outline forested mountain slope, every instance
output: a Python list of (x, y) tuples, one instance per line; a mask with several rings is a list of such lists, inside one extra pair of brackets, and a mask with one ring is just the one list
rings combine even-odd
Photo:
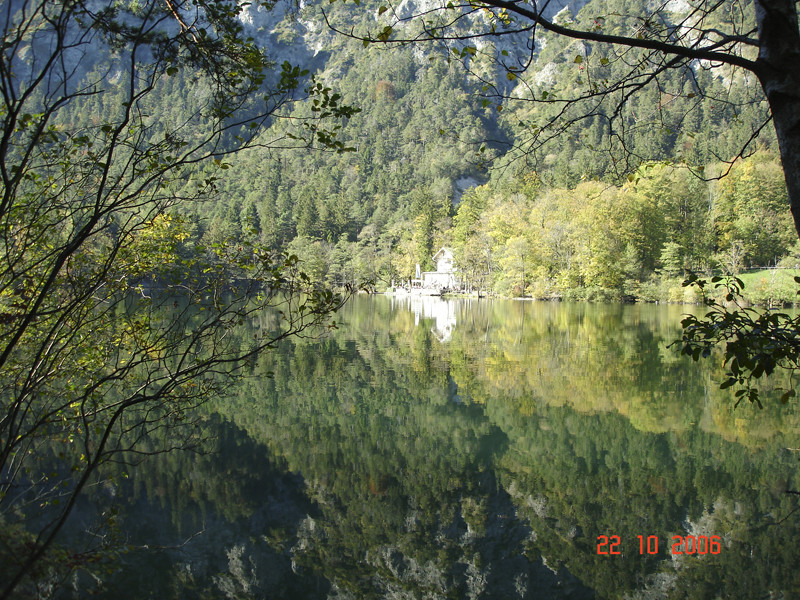
[[(520, 35), (423, 45), (365, 46), (359, 40), (332, 31), (381, 31), (381, 3), (369, 1), (356, 5), (312, 3), (297, 9), (249, 7), (242, 20), (247, 31), (268, 48), (275, 61), (297, 63), (341, 96), (341, 102), (362, 109), (336, 132), (349, 152), (275, 148), (293, 145), (313, 107), (307, 103), (288, 106), (263, 135), (270, 147), (256, 148), (229, 159), (214, 202), (189, 209), (197, 239), (207, 243), (234, 243), (251, 236), (273, 247), (289, 248), (305, 261), (308, 272), (333, 284), (372, 280), (378, 287), (413, 276), (416, 264), (429, 269), (431, 255), (443, 244), (453, 245), (470, 285), (513, 295), (594, 297), (627, 295), (645, 298), (669, 296), (662, 279), (681, 276), (685, 268), (737, 271), (745, 267), (776, 265), (788, 252), (793, 240), (771, 130), (757, 131), (767, 109), (756, 81), (702, 64), (666, 72), (625, 100), (623, 112), (616, 114), (618, 98), (590, 99), (571, 106), (546, 101), (619, 76), (631, 65), (606, 59), (603, 48), (538, 32), (531, 66), (524, 74), (515, 69), (529, 49)], [(635, 28), (642, 0), (555, 4), (556, 19), (601, 22), (610, 14), (616, 29)], [(161, 96), (167, 115), (190, 108), (182, 94), (192, 75), (181, 73)], [(760, 149), (759, 157), (734, 168), (740, 175), (731, 182), (713, 180), (752, 138), (748, 151)], [(529, 142), (548, 122), (562, 132), (543, 144)], [(405, 1), (389, 9), (401, 15), (425, 7)], [(487, 183), (467, 204), (459, 203), (466, 188)], [(679, 19), (683, 5), (673, 3), (663, 19)], [(663, 164), (641, 170), (641, 163)]]

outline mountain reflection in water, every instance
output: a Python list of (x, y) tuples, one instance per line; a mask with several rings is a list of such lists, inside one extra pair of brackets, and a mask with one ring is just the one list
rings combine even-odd
[[(322, 340), (295, 340), (259, 362), (229, 396), (206, 408), (205, 426), (211, 438), (205, 454), (173, 453), (150, 459), (114, 490), (120, 525), (131, 547), (114, 575), (104, 579), (108, 597), (123, 598), (712, 598), (789, 597), (800, 591), (797, 496), (785, 491), (800, 489), (797, 474), (800, 422), (796, 405), (782, 406), (769, 396), (763, 412), (746, 405), (734, 410), (730, 393), (718, 390), (717, 360), (694, 365), (667, 347), (678, 335), (681, 307), (592, 305), (414, 298), (358, 297), (343, 309), (338, 329)], [(719, 553), (672, 555), (674, 536), (720, 539)], [(598, 536), (619, 537), (619, 555), (598, 555)], [(640, 553), (639, 536), (658, 539), (657, 554)]]

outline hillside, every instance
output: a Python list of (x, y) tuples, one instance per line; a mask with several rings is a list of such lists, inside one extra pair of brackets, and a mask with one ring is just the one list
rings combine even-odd
[[(545, 297), (635, 297), (643, 299), (683, 299), (673, 290), (686, 269), (737, 272), (744, 268), (774, 266), (787, 254), (794, 241), (771, 130), (767, 127), (745, 150), (759, 154), (733, 167), (733, 177), (716, 181), (761, 125), (766, 109), (758, 85), (739, 74), (702, 65), (665, 71), (633, 93), (596, 97), (586, 91), (630, 75), (630, 65), (599, 47), (538, 32), (534, 48), (524, 34), (407, 45), (363, 45), (358, 36), (379, 33), (390, 13), (401, 18), (436, 5), (407, 0), (387, 11), (380, 2), (305, 4), (298, 8), (249, 6), (242, 17), (243, 26), (277, 63), (297, 64), (341, 96), (341, 103), (361, 108), (335, 132), (349, 152), (286, 148), (312, 113), (308, 102), (285, 105), (262, 135), (263, 145), (231, 158), (212, 202), (183, 208), (193, 223), (196, 241), (227, 244), (251, 236), (272, 247), (289, 249), (303, 259), (310, 274), (334, 284), (372, 280), (378, 288), (413, 276), (416, 264), (428, 269), (431, 255), (442, 245), (452, 245), (470, 285), (506, 294)], [(613, 32), (636, 27), (643, 0), (580, 2), (552, 4), (548, 14), (562, 20), (593, 20)], [(179, 119), (192, 83), (191, 74), (181, 74), (162, 90), (155, 110)], [(686, 8), (674, 2), (661, 17), (678, 21)], [(483, 17), (478, 14), (458, 25), (467, 36)], [(419, 24), (413, 19), (395, 36), (412, 37)], [(568, 106), (559, 100), (574, 95), (585, 98)], [(354, 36), (338, 35), (327, 23)], [(526, 54), (531, 64), (521, 72)]]

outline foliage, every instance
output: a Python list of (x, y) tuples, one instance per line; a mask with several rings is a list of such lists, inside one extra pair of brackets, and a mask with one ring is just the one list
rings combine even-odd
[[(391, 11), (379, 4), (376, 19), (345, 28), (340, 10), (328, 20), (340, 33), (360, 39), (364, 45), (415, 45), (435, 48), (459, 65), (478, 83), (483, 105), (497, 112), (515, 147), (509, 156), (529, 160), (541, 174), (563, 186), (563, 176), (606, 176), (612, 173), (619, 179), (631, 174), (641, 162), (676, 159), (698, 164), (745, 155), (755, 140), (774, 141), (774, 136), (763, 131), (769, 112), (757, 77), (769, 79), (753, 62), (756, 47), (769, 44), (774, 35), (756, 30), (755, 6), (761, 1), (697, 7), (652, 5), (642, 1), (582, 2), (559, 13), (549, 5), (533, 6), (489, 0), (476, 4), (447, 3), (436, 7)], [(720, 78), (737, 85), (719, 87)], [(729, 18), (728, 10), (738, 10), (736, 19)], [(697, 69), (695, 61), (703, 61), (707, 68)]]
[[(739, 277), (715, 277), (711, 279), (714, 289), (724, 290), (724, 301), (706, 294), (707, 282), (692, 274), (684, 284), (698, 286), (709, 310), (704, 316), (688, 315), (682, 320), (683, 333), (681, 341), (675, 343), (681, 345), (681, 353), (692, 357), (695, 361), (709, 357), (718, 345), (723, 345), (723, 364), (726, 369), (726, 379), (719, 385), (723, 389), (738, 385), (735, 395), (738, 399), (737, 404), (744, 398), (761, 406), (759, 391), (755, 384), (763, 377), (771, 375), (777, 369), (787, 370), (791, 375), (789, 387), (781, 396), (781, 401), (785, 403), (796, 395), (793, 379), (794, 372), (800, 367), (800, 316), (791, 316), (785, 313), (740, 306), (744, 284)], [(800, 277), (794, 277), (795, 282), (800, 284)]]
[[(444, 58), (450, 67), (467, 71), (469, 86), (457, 85), (480, 100), (480, 105), (461, 107), (456, 116), (479, 115), (502, 132), (477, 151), (491, 151), (477, 165), (500, 166), (517, 178), (527, 173), (557, 189), (572, 189), (581, 181), (596, 179), (618, 185), (626, 179), (647, 199), (634, 208), (641, 230), (632, 232), (612, 222), (611, 237), (582, 241), (574, 254), (582, 264), (555, 274), (551, 262), (528, 252), (529, 261), (513, 260), (505, 242), (494, 243), (491, 257), (466, 245), (461, 252), (471, 281), (476, 275), (477, 254), (484, 258), (483, 278), (490, 274), (495, 292), (526, 295), (529, 288), (547, 296), (590, 295), (589, 286), (608, 296), (638, 297), (641, 287), (657, 288), (654, 272), (677, 278), (683, 270), (739, 272), (749, 266), (769, 266), (783, 257), (794, 235), (785, 207), (789, 198), (800, 198), (794, 144), (798, 102), (794, 93), (781, 95), (789, 105), (785, 111), (776, 89), (798, 90), (796, 7), (782, 0), (770, 0), (702, 6), (652, 5), (640, 0), (584, 4), (574, 15), (565, 10), (556, 18), (551, 7), (488, 1), (475, 4), (452, 4), (396, 11), (376, 1), (346, 13), (342, 2), (325, 9), (326, 22), (346, 37), (364, 44), (363, 56), (374, 56), (376, 46), (398, 46), (374, 60), (383, 62), (408, 54), (408, 44), (415, 45), (417, 73), (428, 71), (422, 58), (437, 62)], [(407, 217), (405, 228), (415, 231), (414, 262), (426, 261), (417, 232), (426, 225)], [(782, 62), (767, 70), (754, 60), (759, 48)], [(621, 254), (615, 236), (632, 233), (639, 238)], [(784, 163), (764, 161), (765, 151), (780, 152)], [(774, 29), (757, 26), (757, 17), (768, 22), (780, 15)], [(666, 243), (668, 268), (660, 271), (660, 256)], [(403, 89), (398, 84), (391, 104), (401, 101)], [(673, 166), (689, 170), (695, 178), (681, 176)], [(458, 141), (474, 141), (472, 127)], [(736, 20), (726, 12), (736, 7)]]
[[(198, 433), (189, 410), (223, 389), (209, 374), (235, 376), (242, 364), (287, 336), (301, 335), (324, 323), (343, 300), (304, 275), (295, 257), (253, 242), (247, 232), (232, 244), (222, 235), (216, 245), (198, 246), (193, 223), (184, 218), (182, 206), (209, 198), (229, 165), (225, 158), (255, 143), (265, 123), (288, 103), (307, 96), (311, 109), (295, 139), (339, 151), (347, 150), (335, 136), (343, 120), (355, 113), (331, 89), (313, 81), (301, 92), (307, 72), (286, 62), (274, 70), (264, 51), (245, 35), (239, 18), (244, 6), (221, 1), (119, 3), (100, 7), (84, 2), (51, 3), (32, 0), (4, 5), (0, 74), (0, 383), (0, 561), (4, 565), (0, 597), (29, 593), (49, 563), (71, 553), (57, 545), (57, 537), (86, 488), (94, 483), (98, 467), (110, 461), (136, 461), (139, 441), (161, 427), (172, 433), (158, 452), (193, 445)], [(230, 331), (272, 306), (281, 310), (279, 321), (245, 344), (232, 345)], [(161, 99), (169, 96), (177, 79), (194, 92), (192, 105), (184, 111), (159, 111)], [(30, 543), (15, 543), (20, 528), (31, 528)]]
[[(496, 294), (523, 295), (522, 277), (526, 277), (524, 293), (537, 297), (610, 298), (635, 298), (647, 301), (694, 301), (683, 293), (680, 283), (685, 270), (709, 271), (719, 265), (711, 259), (711, 248), (725, 248), (727, 236), (721, 219), (710, 219), (708, 214), (722, 214), (728, 204), (728, 189), (740, 187), (736, 173), (749, 172), (763, 164), (760, 177), (781, 189), (782, 181), (772, 168), (776, 163), (760, 154), (735, 164), (731, 182), (708, 184), (696, 180), (686, 168), (654, 163), (641, 168), (634, 181), (619, 187), (598, 182), (584, 182), (571, 189), (540, 187), (523, 194), (497, 181), (469, 190), (462, 198), (448, 236), (453, 240), (456, 262), (471, 285), (479, 275)], [(739, 253), (736, 266), (739, 270), (774, 263), (790, 251), (793, 234), (790, 221), (778, 205), (761, 204), (754, 195), (753, 205), (763, 217), (742, 210), (736, 220), (742, 225), (740, 237), (752, 251)], [(763, 236), (757, 222), (783, 222), (771, 236)], [(756, 187), (763, 192), (770, 187), (767, 183)], [(768, 293), (757, 290), (759, 302)]]
[[(528, 164), (513, 152), (531, 141), (533, 121), (558, 117), (561, 105), (552, 99), (587, 86), (587, 70), (607, 78), (626, 75), (625, 60), (611, 61), (608, 49), (597, 48), (574, 63), (581, 44), (545, 33), (527, 73), (518, 72), (512, 83), (490, 53), (507, 64), (521, 50), (501, 37), (472, 52), (454, 41), (385, 51), (324, 30), (300, 34), (290, 45), (295, 53), (322, 46), (327, 50), (316, 55), (312, 72), (318, 82), (335, 81), (343, 103), (362, 106), (339, 134), (349, 153), (319, 151), (283, 154), (278, 161), (270, 148), (257, 148), (226, 161), (229, 177), (217, 183), (216, 202), (181, 209), (197, 227), (195, 237), (212, 244), (255, 227), (262, 243), (277, 248), (316, 246), (315, 257), (331, 283), (371, 279), (385, 285), (413, 277), (416, 263), (424, 268), (439, 246), (452, 245), (467, 286), (509, 295), (679, 300), (682, 270), (745, 269), (770, 266), (786, 255), (793, 233), (784, 207), (787, 197), (774, 137), (765, 129), (759, 134), (757, 153), (728, 165), (761, 122), (764, 106), (748, 102), (760, 93), (752, 80), (731, 86), (711, 71), (666, 70), (627, 99), (618, 130), (608, 127), (608, 105), (549, 140)], [(351, 11), (340, 3), (303, 7), (303, 22), (320, 22), (323, 10), (331, 23), (347, 23), (347, 30), (363, 31), (392, 17), (391, 11), (375, 16), (380, 4), (371, 2)], [(272, 140), (279, 140), (310, 112), (306, 106), (287, 106), (265, 133)], [(602, 23), (605, 31), (625, 31), (642, 23), (631, 11), (649, 9), (639, 2), (622, 6)], [(638, 158), (627, 168), (606, 151), (625, 130), (625, 149)], [(470, 203), (470, 186), (483, 186), (481, 200), (458, 225), (457, 214)], [(180, 86), (160, 98), (159, 107), (174, 113)], [(579, 17), (588, 24), (586, 14), (611, 10), (590, 2)], [(502, 232), (494, 226), (506, 211), (513, 228)], [(665, 272), (661, 259), (665, 244), (679, 244), (665, 256), (670, 265)], [(465, 66), (484, 79), (463, 76)], [(504, 96), (502, 112), (496, 109), (497, 94)], [(281, 26), (303, 29), (286, 18)], [(509, 234), (520, 239), (508, 247)], [(526, 244), (532, 252), (515, 253)], [(716, 182), (730, 168), (730, 178)]]

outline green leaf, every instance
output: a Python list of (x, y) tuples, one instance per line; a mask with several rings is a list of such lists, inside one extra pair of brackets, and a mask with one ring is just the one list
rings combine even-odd
[(387, 25), (378, 35), (377, 38), (380, 41), (388, 41), (388, 40), (391, 35), (393, 31), (392, 27)]
[(600, 60), (600, 64), (604, 66), (609, 64), (609, 60), (606, 58), (601, 58)]
[(378, 16), (379, 16), (386, 12), (389, 9), (385, 6), (380, 6), (378, 10)]
[(512, 72), (508, 72), (506, 75), (506, 76), (509, 81), (513, 81), (517, 79), (517, 75), (516, 74)]
[(583, 63), (583, 58), (581, 55), (577, 55), (574, 59), (574, 61), (572, 61), (576, 64), (580, 64)]

